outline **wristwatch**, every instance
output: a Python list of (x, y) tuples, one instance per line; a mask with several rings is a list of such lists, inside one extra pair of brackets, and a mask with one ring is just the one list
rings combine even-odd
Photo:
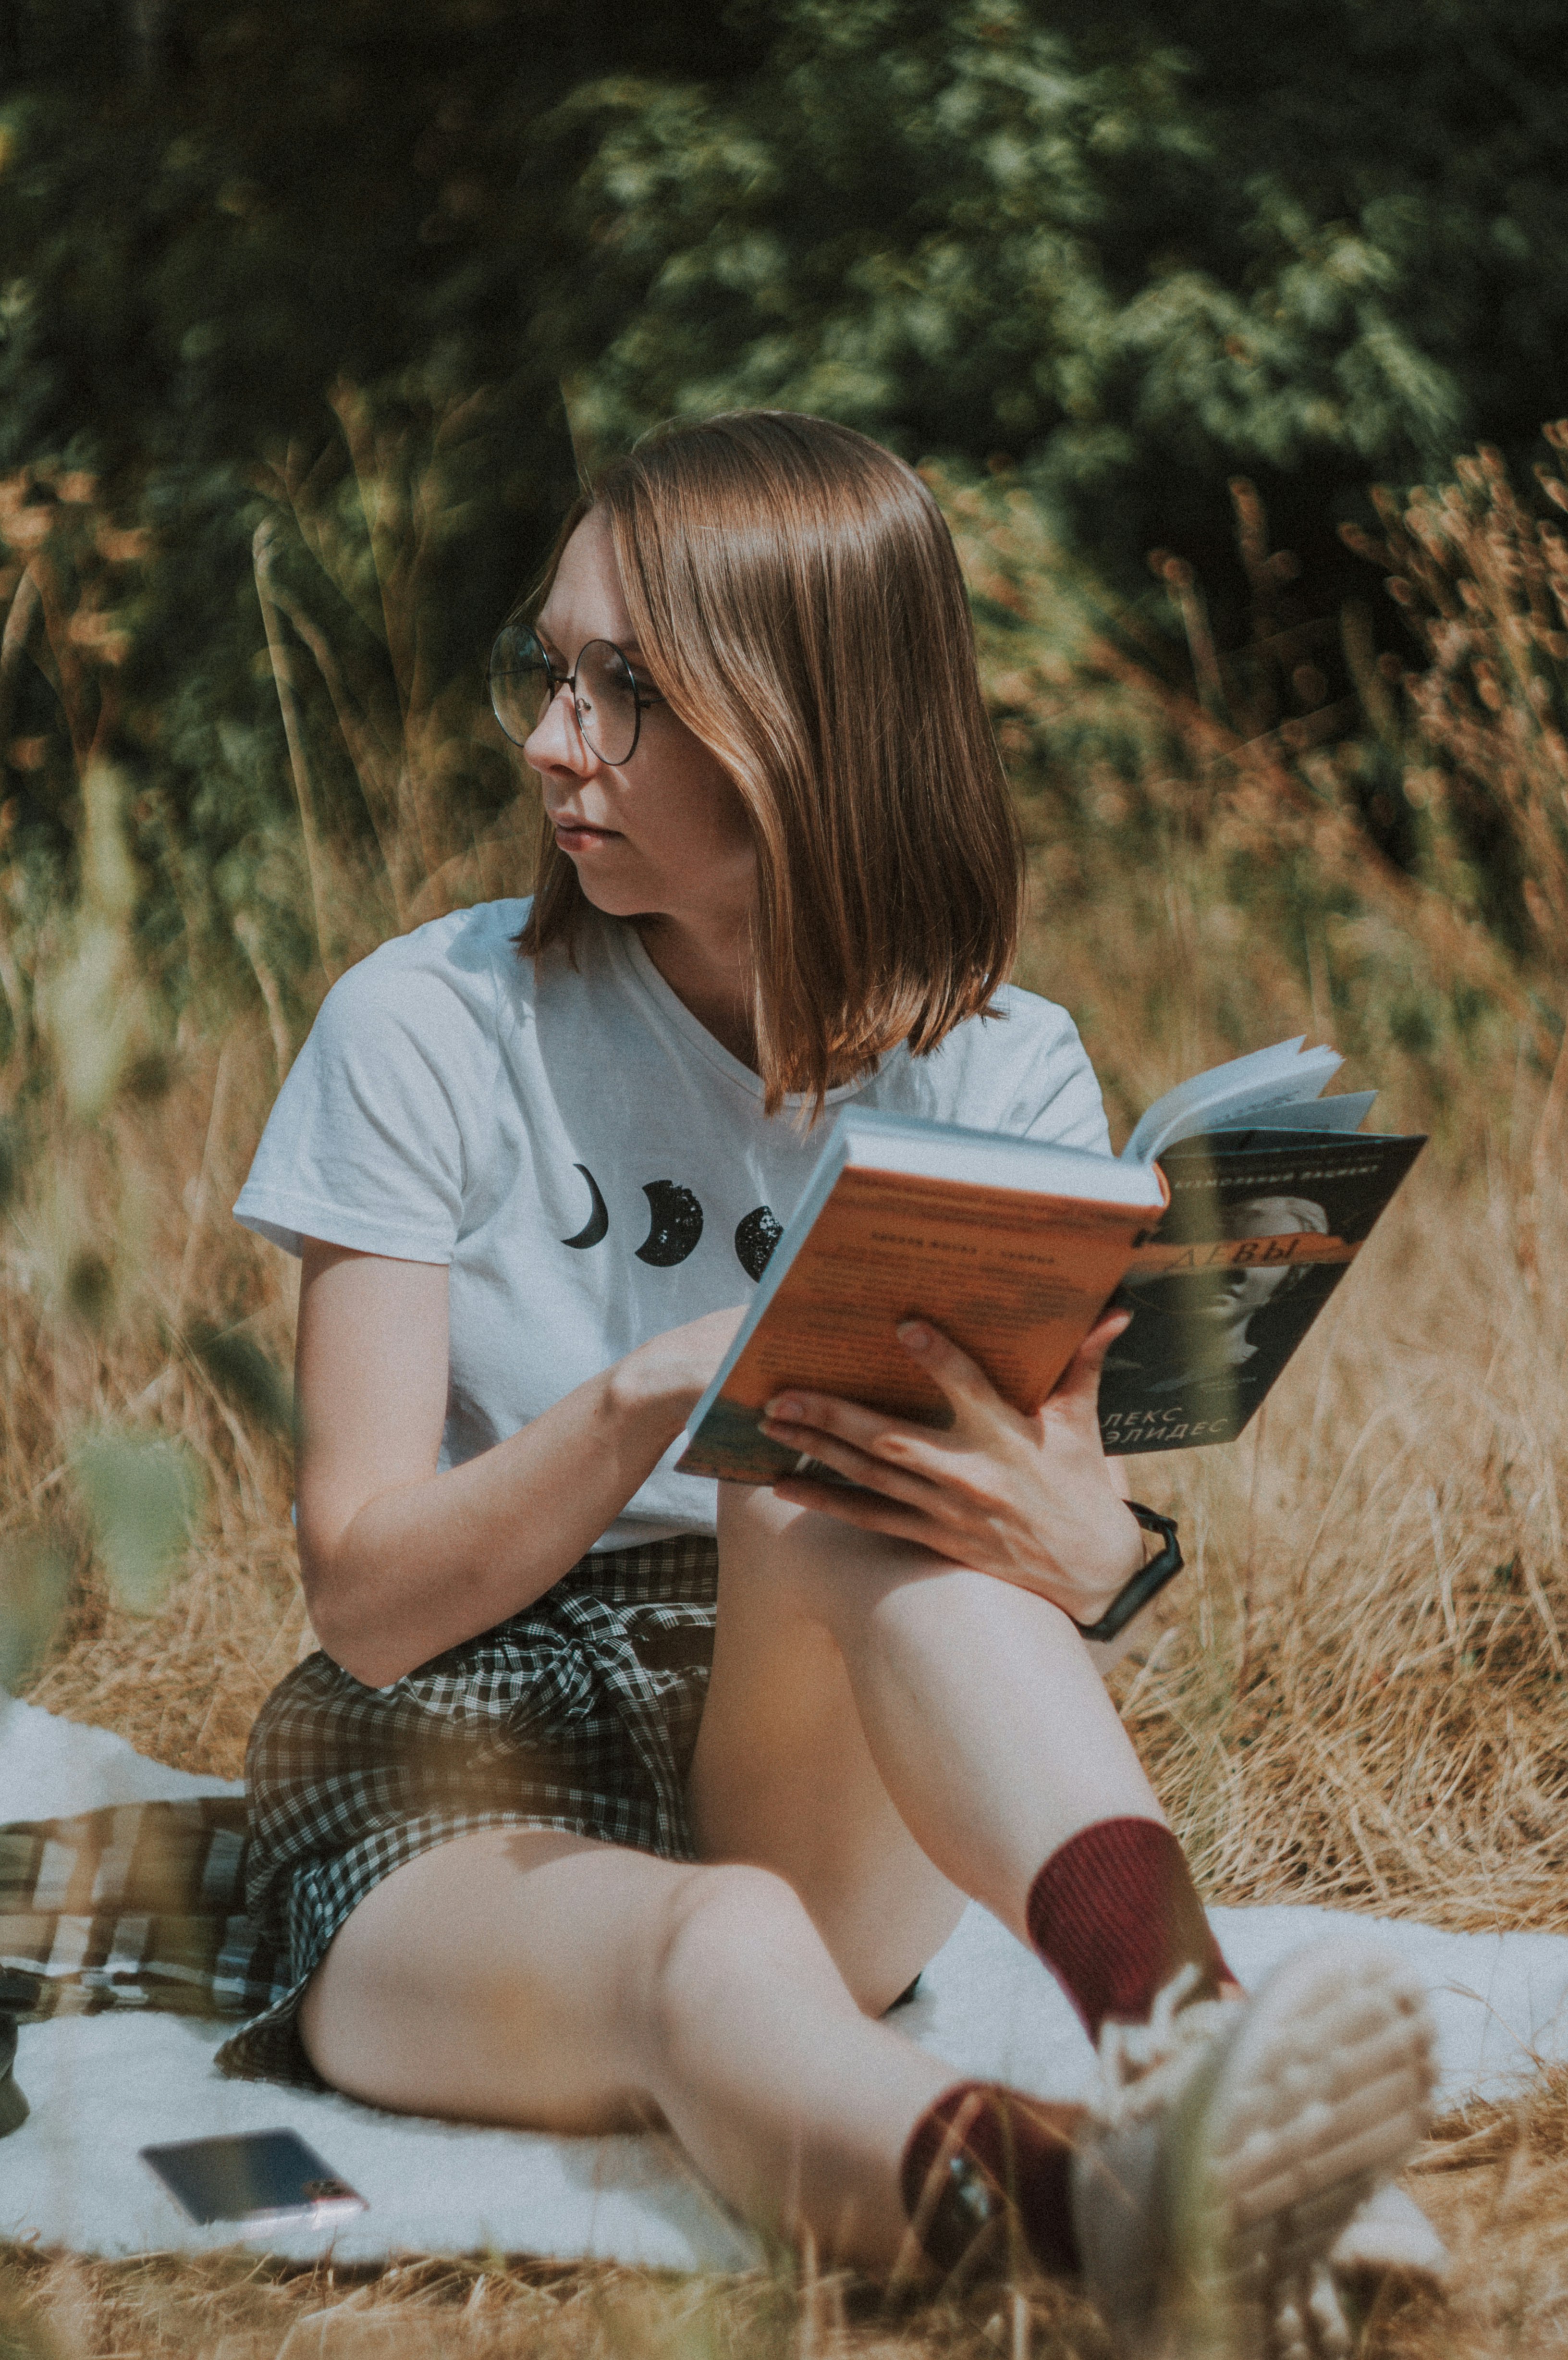
[(1122, 1589), (1096, 1622), (1090, 1625), (1075, 1625), (1085, 1638), (1102, 1643), (1116, 1636), (1136, 1615), (1182, 1568), (1183, 1562), (1175, 1521), (1131, 1500), (1126, 1503), (1142, 1528), (1163, 1537), (1163, 1546)]

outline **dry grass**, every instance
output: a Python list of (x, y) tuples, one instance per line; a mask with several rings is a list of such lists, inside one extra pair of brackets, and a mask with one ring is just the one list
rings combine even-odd
[[(1191, 1548), (1158, 1643), (1117, 1676), (1125, 1712), (1213, 1899), (1310, 1900), (1461, 1927), (1568, 1928), (1568, 1597), (1562, 1524), (1567, 1472), (1568, 1207), (1562, 1185), (1568, 1069), (1541, 1057), (1554, 1027), (1537, 979), (1503, 967), (1465, 911), (1367, 862), (1353, 896), (1355, 816), (1303, 770), (1313, 746), (1245, 742), (1224, 715), (1113, 677), (1125, 653), (1079, 646), (1065, 672), (1037, 611), (1042, 559), (1010, 510), (977, 503), (959, 520), (1012, 632), (986, 648), (994, 696), (1008, 727), (1059, 714), (1076, 680), (1119, 696), (1120, 756), (1090, 754), (1083, 809), (1062, 827), (1040, 792), (1028, 804), (1038, 889), (1023, 978), (1076, 1009), (1121, 1119), (1197, 1063), (1300, 1030), (1338, 1034), (1362, 1054), (1355, 1079), (1385, 1083), (1390, 1120), (1435, 1125), (1429, 1155), (1249, 1435), (1229, 1450), (1165, 1455), (1136, 1467), (1138, 1495), (1177, 1504)], [(33, 1699), (188, 1768), (237, 1775), (255, 1707), (307, 1639), (291, 1559), (287, 1454), (211, 1334), (288, 1362), (293, 1269), (226, 1217), (289, 1045), (275, 991), (225, 1030), (188, 1020), (166, 1053), (162, 1092), (73, 1102), (67, 1057), (30, 1117), (42, 1141), (0, 1238), (0, 1606), (62, 1577), (67, 1615), (30, 1685)], [(773, 2277), (723, 2282), (478, 2260), (418, 2262), (364, 2279), (164, 2256), (114, 2267), (13, 2255), (0, 2353), (309, 2360), (537, 2348), (550, 2360), (647, 2355), (1097, 2355), (1104, 2343), (1089, 2316), (1057, 2291), (891, 2319), (862, 2289)], [(1514, 2108), (1478, 2108), (1434, 2135), (1416, 2183), (1456, 2255), (1447, 2305), (1386, 2292), (1364, 2348), (1388, 2360), (1568, 2350), (1568, 2079), (1556, 2074)], [(151, 1615), (131, 1615), (104, 1578), (69, 1470), (73, 1437), (101, 1426), (180, 1437), (207, 1476), (207, 1508), (180, 1576)], [(1322, 889), (1290, 937), (1262, 837), (1270, 813), (1281, 859)], [(43, 1011), (26, 1046), (47, 1063), (49, 995), (0, 978), (11, 1000)], [(1419, 1054), (1400, 1046), (1410, 997), (1440, 1011)], [(38, 952), (82, 966), (85, 935), (63, 934)], [(1472, 996), (1467, 1033), (1443, 1016), (1458, 978)], [(1510, 776), (1522, 777), (1537, 740), (1514, 728)], [(1535, 844), (1556, 841), (1530, 802)], [(1473, 713), (1464, 759), (1481, 763)]]
[[(1158, 1644), (1119, 1675), (1126, 1710), (1210, 1893), (1226, 1901), (1298, 1898), (1417, 1916), (1452, 1926), (1521, 1924), (1568, 1930), (1568, 1736), (1562, 1483), (1565, 1455), (1563, 1200), (1537, 1207), (1531, 1232), (1536, 1284), (1519, 1260), (1517, 1197), (1504, 1184), (1461, 1183), (1436, 1160), (1418, 1173), (1248, 1435), (1231, 1450), (1165, 1454), (1137, 1464), (1137, 1491), (1180, 1511), (1191, 1557)], [(236, 1776), (256, 1705), (299, 1650), (305, 1628), (293, 1575), (285, 1455), (252, 1431), (189, 1355), (156, 1356), (130, 1318), (117, 1336), (52, 1351), (55, 1413), (64, 1426), (129, 1400), (142, 1418), (187, 1436), (211, 1469), (212, 1512), (185, 1573), (154, 1617), (131, 1616), (85, 1564), (70, 1634), (29, 1691), (50, 1709), (109, 1725), (180, 1765)], [(286, 1351), (291, 1268), (274, 1249), (216, 1228), (204, 1249), (209, 1284), (256, 1301), (248, 1328)], [(16, 1400), (51, 1340), (48, 1322), (11, 1298), (7, 1328)], [(243, 1141), (220, 1159), (228, 1177), (243, 1159)]]
[[(16, 1581), (45, 1550), (67, 1569), (66, 1623), (31, 1694), (52, 1709), (114, 1727), (147, 1753), (220, 1775), (238, 1775), (247, 1732), (262, 1697), (294, 1660), (304, 1627), (289, 1525), (288, 1455), (189, 1345), (191, 1334), (212, 1329), (289, 1360), (291, 1316), (278, 1253), (240, 1240), (227, 1216), (276, 1072), (265, 1032), (258, 1025), (192, 1052), (188, 1068), (157, 1106), (117, 1109), (98, 1136), (61, 1121), (43, 1182), (12, 1211), (0, 1293), (0, 1567)], [(207, 1513), (179, 1579), (153, 1616), (131, 1613), (93, 1562), (91, 1533), (73, 1493), (70, 1459), (75, 1436), (111, 1422), (125, 1432), (179, 1436), (206, 1473)], [(107, 1273), (86, 1317), (72, 1302), (77, 1272), (92, 1253)]]
[[(697, 2278), (605, 2266), (561, 2267), (488, 2256), (411, 2260), (373, 2272), (286, 2268), (242, 2256), (152, 2256), (118, 2265), (87, 2264), (66, 2255), (13, 2254), (0, 2283), (0, 2352), (8, 2360), (497, 2360), (502, 2354), (539, 2353), (544, 2360), (1110, 2360), (1104, 2334), (1087, 2308), (1059, 2288), (1039, 2285), (896, 2315), (885, 2310), (874, 2289), (842, 2279), (776, 2275)], [(1452, 2249), (1454, 2279), (1446, 2298), (1391, 2282), (1363, 2291), (1360, 2360), (1540, 2360), (1568, 2350), (1568, 2078), (1558, 2072), (1518, 2105), (1478, 2107), (1438, 2125), (1410, 2181)]]
[[(1507, 1172), (1436, 1157), (1417, 1177), (1249, 1436), (1230, 1451), (1167, 1455), (1137, 1466), (1139, 1495), (1177, 1502), (1194, 1548), (1160, 1643), (1121, 1674), (1125, 1709), (1211, 1897), (1226, 1901), (1312, 1900), (1465, 1927), (1521, 1925), (1568, 1931), (1568, 1740), (1561, 1631), (1565, 1607), (1558, 1488), (1563, 1465), (1563, 1217), (1561, 1198), (1538, 1199), (1521, 1260), (1519, 1191)], [(49, 2321), (60, 2355), (278, 2352), (306, 2359), (537, 2346), (555, 2360), (611, 2354), (990, 2355), (1099, 2354), (1100, 2339), (1082, 2310), (1045, 2293), (1024, 2314), (985, 2308), (890, 2321), (772, 2282), (687, 2283), (612, 2269), (557, 2277), (476, 2263), (424, 2265), (360, 2285), (184, 2260), (92, 2267), (56, 2257), (27, 2262), (17, 2297)], [(51, 1709), (111, 1727), (181, 1766), (236, 1775), (255, 1705), (298, 1650), (304, 1630), (290, 1564), (284, 1455), (246, 1426), (188, 1356), (158, 1354), (155, 1328), (128, 1306), (120, 1328), (68, 1349), (15, 1292), (6, 1296), (7, 1349), (34, 1367), (49, 1353), (57, 1418), (123, 1403), (187, 1435), (212, 1469), (212, 1508), (188, 1570), (153, 1618), (130, 1617), (84, 1564), (71, 1632), (30, 1691)], [(1414, 2359), (1568, 2347), (1568, 2086), (1559, 2078), (1531, 2104), (1446, 2125), (1419, 2190), (1456, 2246), (1455, 2289), (1447, 2307), (1398, 2303), (1377, 2321), (1366, 2350)], [(182, 1153), (169, 1103), (123, 1140), (174, 1206), (206, 1153), (215, 1211), (190, 1253), (191, 1284), (284, 1352), (291, 1272), (273, 1250), (233, 1233), (222, 1215), (273, 1077), (259, 1028), (228, 1098), (232, 1131), (211, 1133), (209, 1071), (187, 1078)]]

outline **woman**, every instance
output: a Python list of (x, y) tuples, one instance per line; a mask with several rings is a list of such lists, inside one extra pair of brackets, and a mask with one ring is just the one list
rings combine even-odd
[[(286, 1940), (289, 1988), (224, 2053), (230, 2070), (306, 2075), (391, 2107), (585, 2134), (664, 2122), (741, 2212), (872, 2271), (998, 2264), (1020, 2239), (1045, 2267), (1081, 2271), (1129, 2341), (1195, 2303), (1254, 2322), (1300, 2293), (1339, 2226), (1420, 2132), (1431, 2034), (1419, 1996), (1375, 1955), (1294, 1961), (1254, 2004), (1239, 2005), (1176, 1845), (1080, 1633), (1142, 1565), (1146, 1540), (1097, 1437), (1096, 1374), (1117, 1320), (1102, 1320), (1039, 1416), (1018, 1416), (953, 1344), (917, 1320), (899, 1332), (954, 1406), (941, 1434), (810, 1394), (773, 1402), (767, 1428), (859, 1488), (808, 1480), (724, 1494), (672, 1471), (679, 1438), (821, 1144), (812, 1119), (843, 1098), (1104, 1150), (1100, 1094), (1067, 1017), (1003, 983), (1018, 923), (1019, 843), (980, 697), (962, 579), (941, 515), (914, 474), (854, 432), (804, 417), (746, 412), (668, 432), (611, 466), (569, 522), (536, 619), (504, 632), (492, 671), (498, 712), (541, 782), (547, 828), (536, 899), (444, 918), (380, 950), (335, 986), (278, 1103), (237, 1213), (300, 1255), (299, 1521), (301, 1569), (321, 1647), (268, 1700), (252, 1743), (252, 1906)], [(948, 1936), (971, 1895), (1037, 1949), (1120, 2066), (1094, 2116), (963, 2083), (880, 2019)]]

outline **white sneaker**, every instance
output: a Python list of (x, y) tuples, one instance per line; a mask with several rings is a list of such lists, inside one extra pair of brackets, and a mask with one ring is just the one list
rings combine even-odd
[(1403, 2190), (1388, 2182), (1353, 2213), (1327, 2253), (1328, 2263), (1336, 2275), (1394, 2273), (1408, 2281), (1441, 2287), (1450, 2259), (1445, 2246), (1427, 2215)]
[(1345, 2225), (1420, 2139), (1430, 2117), (1434, 2029), (1421, 1986), (1389, 1952), (1356, 1939), (1333, 1938), (1283, 1961), (1251, 2001), (1179, 2004), (1192, 1970), (1163, 1992), (1148, 2026), (1107, 2026), (1101, 2044), (1102, 2091), (1073, 2166), (1073, 2222), (1088, 2289), (1125, 2352), (1142, 2360), (1192, 2353), (1209, 2360), (1328, 2360), (1351, 2349), (1327, 2259)]

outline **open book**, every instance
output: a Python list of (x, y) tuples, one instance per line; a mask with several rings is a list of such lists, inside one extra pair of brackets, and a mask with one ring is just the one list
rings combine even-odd
[(853, 1108), (839, 1116), (729, 1352), (690, 1418), (681, 1471), (767, 1484), (802, 1462), (758, 1431), (762, 1405), (791, 1383), (939, 1426), (950, 1418), (946, 1400), (896, 1339), (898, 1323), (918, 1315), (953, 1337), (1020, 1412), (1043, 1402), (1096, 1317), (1117, 1291), (1134, 1317), (1108, 1357), (1101, 1391), (1101, 1426), (1110, 1452), (1143, 1451), (1232, 1438), (1261, 1402), (1425, 1142), (1361, 1132), (1374, 1094), (1320, 1098), (1342, 1059), (1299, 1038), (1215, 1068), (1172, 1089), (1146, 1112), (1119, 1158)]

